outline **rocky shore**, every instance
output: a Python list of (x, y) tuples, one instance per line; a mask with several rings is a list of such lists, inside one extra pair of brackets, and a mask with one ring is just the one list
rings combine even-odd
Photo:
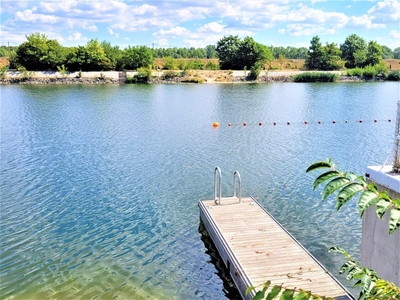
[[(179, 71), (169, 71), (164, 74), (163, 72), (157, 72), (148, 82), (154, 84), (165, 83), (169, 84), (176, 83), (250, 83), (287, 82), (293, 82), (293, 77), (298, 74), (302, 74), (302, 71), (288, 71), (262, 72), (256, 80), (251, 80), (244, 71), (191, 71), (183, 73)], [(120, 80), (117, 76), (109, 76), (100, 72), (101, 76), (92, 76), (94, 75), (81, 77), (73, 76), (66, 76), (54, 75), (41, 77), (36, 75), (30, 77), (14, 76), (7, 76), (4, 78), (0, 78), (0, 85), (15, 84), (115, 84), (124, 83), (124, 80)], [(340, 72), (336, 72), (339, 76), (339, 82), (377, 81), (384, 81), (384, 78), (379, 78), (369, 79), (357, 76), (343, 76)]]

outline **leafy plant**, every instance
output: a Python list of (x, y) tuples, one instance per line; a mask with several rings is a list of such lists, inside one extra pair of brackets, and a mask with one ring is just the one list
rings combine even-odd
[(400, 288), (392, 283), (379, 278), (376, 272), (366, 267), (361, 266), (343, 249), (339, 247), (331, 247), (328, 252), (334, 252), (343, 254), (347, 260), (342, 266), (339, 272), (340, 274), (347, 273), (346, 279), (349, 281), (353, 280), (357, 280), (353, 287), (360, 287), (361, 289), (360, 294), (358, 299), (400, 299)]
[(338, 75), (334, 73), (318, 72), (304, 72), (306, 73), (299, 74), (294, 76), (293, 79), (294, 82), (333, 82), (337, 81), (338, 77)]
[(133, 76), (127, 76), (125, 83), (147, 83), (150, 79), (152, 75), (152, 70), (149, 68), (140, 68), (138, 69), (137, 70), (137, 74)]
[(390, 208), (389, 229), (389, 235), (400, 227), (400, 199), (393, 199), (384, 191), (379, 193), (376, 186), (373, 182), (368, 184), (362, 175), (358, 176), (351, 172), (341, 172), (340, 170), (336, 170), (336, 166), (329, 157), (326, 161), (318, 161), (307, 168), (306, 172), (310, 172), (319, 169), (328, 169), (328, 171), (318, 176), (313, 183), (313, 190), (321, 184), (329, 180), (322, 193), (322, 200), (324, 201), (328, 197), (336, 192), (336, 209), (338, 210), (352, 198), (361, 192), (358, 202), (358, 209), (360, 217), (362, 217), (364, 213), (371, 205), (376, 204), (376, 210), (377, 216), (382, 220), (384, 215)]
[(57, 67), (58, 72), (65, 78), (66, 76), (67, 78), (68, 72), (68, 71), (64, 64), (62, 65), (60, 66), (62, 67), (58, 66)]
[(394, 81), (400, 81), (400, 71), (393, 71), (389, 73), (387, 79), (387, 80)]
[(0, 69), (0, 77), (1, 79), (5, 79), (7, 74), (7, 70), (8, 70), (7, 66), (1, 66)]
[[(262, 290), (257, 291), (252, 300), (260, 300), (265, 299), (269, 300), (278, 298), (282, 300), (306, 300), (310, 299), (317, 300), (333, 300), (334, 298), (325, 297), (313, 294), (309, 291), (305, 291), (301, 289), (295, 289), (297, 288), (291, 289), (285, 288), (281, 285), (271, 285), (271, 281), (268, 281), (262, 285)], [(246, 295), (256, 289), (252, 286), (246, 289)]]

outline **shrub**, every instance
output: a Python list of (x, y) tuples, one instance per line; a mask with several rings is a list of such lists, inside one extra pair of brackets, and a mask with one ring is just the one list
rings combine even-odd
[(179, 77), (179, 73), (174, 71), (168, 71), (164, 73), (162, 77), (164, 79), (170, 79), (174, 78)]
[(208, 70), (219, 70), (219, 65), (214, 63), (210, 61), (206, 64), (205, 69)]
[(58, 66), (57, 67), (58, 72), (65, 78), (66, 76), (67, 78), (68, 72), (68, 71), (64, 64), (62, 65), (60, 66), (62, 67)]
[(349, 76), (361, 76), (359, 77), (363, 76), (363, 69), (361, 68), (354, 68), (346, 70), (346, 75)]
[(5, 79), (7, 74), (7, 70), (8, 68), (7, 66), (3, 66), (1, 67), (0, 68), (0, 77), (1, 79)]
[(363, 72), (363, 76), (366, 78), (374, 78), (378, 73), (376, 69), (371, 65), (367, 65), (369, 66), (364, 67)]
[(254, 64), (250, 69), (250, 71), (248, 77), (251, 80), (256, 80), (258, 77), (261, 71), (262, 67), (261, 67), (262, 65), (258, 63)]
[(187, 78), (183, 78), (181, 81), (181, 82), (188, 83), (204, 83), (204, 79), (199, 77), (191, 77)]
[(164, 66), (163, 68), (167, 70), (174, 70), (176, 69), (175, 65), (175, 61), (173, 57), (165, 57), (164, 60), (165, 61)]
[(299, 74), (293, 77), (293, 81), (296, 82), (333, 82), (337, 81), (338, 77), (338, 75), (334, 73), (318, 72), (304, 72), (306, 73)]
[(387, 80), (392, 81), (400, 81), (400, 71), (398, 70), (396, 71), (391, 71), (388, 75)]
[(149, 68), (138, 68), (137, 70), (137, 74), (133, 76), (127, 76), (125, 83), (147, 83), (151, 77), (152, 75), (152, 70)]
[(185, 68), (185, 63), (184, 59), (179, 59), (177, 63), (177, 66), (179, 70), (184, 70)]

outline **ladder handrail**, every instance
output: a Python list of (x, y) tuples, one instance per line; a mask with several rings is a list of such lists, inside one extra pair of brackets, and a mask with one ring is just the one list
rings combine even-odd
[(233, 175), (233, 188), (234, 190), (233, 197), (236, 197), (236, 176), (238, 180), (238, 191), (239, 197), (238, 195), (239, 201), (240, 204), (241, 202), (241, 177), (239, 172), (237, 171), (235, 171)]
[[(214, 200), (218, 200), (217, 204), (219, 205), (221, 204), (222, 188), (222, 178), (221, 169), (218, 167), (216, 167), (214, 171)], [(219, 191), (218, 198), (217, 197), (217, 177), (219, 177), (218, 186)]]

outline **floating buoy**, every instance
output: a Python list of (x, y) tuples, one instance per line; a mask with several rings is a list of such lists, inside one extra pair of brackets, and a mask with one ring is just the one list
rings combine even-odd
[(306, 120), (305, 119), (304, 124), (308, 124), (308, 121)]
[(391, 122), (391, 119), (388, 119), (388, 122)]
[(276, 125), (276, 122), (273, 122), (273, 125)]
[(361, 118), (359, 121), (359, 123), (362, 123), (363, 122)]
[(228, 123), (229, 128), (232, 124), (230, 123)]
[(335, 124), (336, 122), (337, 121), (333, 120), (332, 123)]
[(243, 126), (246, 126), (248, 124), (245, 122), (243, 122)]
[(375, 118), (374, 120), (375, 124), (377, 121)]
[(287, 122), (287, 125), (290, 125), (290, 122)]
[(261, 126), (262, 126), (262, 122), (259, 122), (258, 125)]
[(217, 122), (213, 122), (212, 126), (215, 128), (219, 127), (219, 123)]
[(346, 123), (348, 123), (347, 119), (345, 122)]
[(318, 120), (318, 124), (321, 124), (321, 122), (322, 121)]

